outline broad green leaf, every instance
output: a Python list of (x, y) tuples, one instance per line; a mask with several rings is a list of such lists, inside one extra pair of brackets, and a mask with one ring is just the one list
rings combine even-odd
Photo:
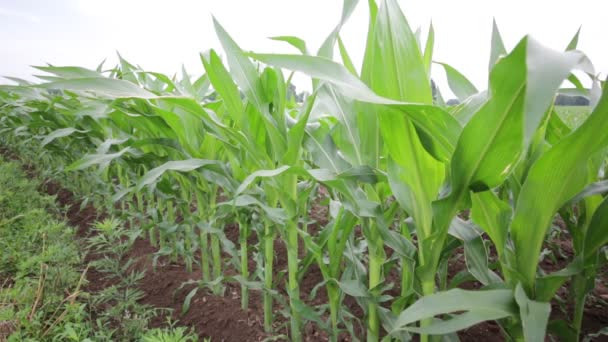
[(303, 111), (295, 123), (287, 133), (288, 148), (283, 158), (283, 164), (296, 164), (301, 159), (303, 139), (304, 139), (306, 126), (316, 98), (316, 93), (307, 98), (307, 102), (305, 107), (303, 107)]
[(404, 330), (421, 334), (440, 335), (444, 335), (460, 331), (485, 321), (496, 320), (507, 317), (508, 316), (503, 311), (490, 309), (481, 309), (479, 310), (471, 311), (456, 315), (452, 318), (441, 320), (435, 319), (430, 325), (423, 327), (416, 327), (408, 326), (402, 329)]
[(205, 136), (206, 131), (201, 117), (192, 112), (183, 109), (178, 107), (168, 108), (156, 108), (156, 112), (172, 130), (176, 135), (180, 143), (191, 156), (198, 157), (202, 157), (199, 152)]
[(199, 289), (198, 285), (197, 287), (196, 285), (188, 294), (185, 298), (182, 307), (181, 314), (183, 315), (188, 312), (191, 304), (192, 299), (197, 293)]
[(370, 80), (373, 72), (372, 67), (373, 65), (372, 60), (374, 51), (373, 46), (374, 42), (373, 41), (375, 34), (375, 25), (377, 16), (378, 8), (375, 0), (368, 0), (369, 19), (368, 26), (368, 31), (366, 41), (366, 45), (361, 70), (361, 78), (365, 83), (370, 84)]
[(445, 63), (435, 62), (444, 68), (448, 82), (449, 87), (461, 103), (473, 95), (477, 94), (479, 92), (473, 84), (462, 74), (458, 70)]
[(337, 282), (341, 290), (345, 293), (350, 296), (359, 298), (364, 297), (370, 297), (369, 291), (365, 285), (359, 280), (346, 280)]
[(471, 216), (474, 222), (478, 224), (488, 235), (494, 244), (500, 259), (504, 256), (504, 250), (506, 246), (508, 229), (512, 215), (512, 209), (508, 204), (500, 200), (492, 190), (481, 192), (471, 193), (472, 207), (471, 212)]
[(271, 145), (275, 160), (279, 160), (285, 152), (286, 148), (286, 142), (284, 136), (280, 134), (277, 124), (269, 112), (267, 97), (262, 81), (254, 65), (240, 48), (217, 21), (213, 18), (216, 33), (226, 53), (232, 76), (239, 87), (245, 94), (248, 99), (259, 113), (264, 125), (267, 135), (271, 141)]
[[(547, 327), (547, 332), (554, 336), (558, 336), (565, 342), (578, 342), (578, 334), (574, 328), (570, 324), (570, 323), (563, 319), (557, 320), (550, 320)], [(582, 340), (585, 342), (591, 342), (586, 340)]]
[(129, 188), (125, 188), (117, 192), (112, 196), (112, 200), (113, 202), (117, 202), (123, 198), (125, 196), (130, 193), (134, 190), (134, 187), (127, 187)]
[(569, 204), (575, 204), (586, 197), (595, 195), (600, 194), (604, 194), (608, 192), (608, 180), (603, 180), (590, 184), (575, 196), (566, 203)]
[(311, 155), (314, 163), (321, 168), (327, 169), (337, 173), (345, 170), (349, 168), (350, 164), (343, 159), (340, 152), (334, 142), (329, 133), (329, 129), (326, 124), (321, 124), (315, 128), (308, 127), (306, 131), (306, 138), (304, 143), (306, 148)]
[(157, 72), (141, 71), (136, 72), (139, 73), (153, 76), (157, 79), (156, 80), (160, 81), (159, 84), (165, 84), (167, 87), (163, 89), (158, 88), (160, 89), (156, 89), (154, 88), (151, 90), (159, 91), (160, 93), (162, 89), (163, 92), (169, 93), (167, 92), (173, 92), (176, 88), (176, 86), (174, 82), (167, 76), (163, 74)]
[(100, 144), (99, 145), (96, 150), (96, 154), (107, 154), (111, 147), (115, 145), (119, 145), (124, 143), (128, 141), (129, 140), (125, 138), (121, 139), (115, 139), (109, 138), (111, 139), (107, 139)]
[(280, 41), (286, 42), (287, 43), (291, 45), (297, 49), (303, 54), (309, 54), (306, 46), (306, 42), (303, 40), (297, 37), (291, 36), (276, 36), (274, 37), (270, 37), (271, 40)]
[(525, 132), (524, 139), (524, 146), (528, 146), (534, 134), (545, 115), (546, 110), (553, 102), (555, 94), (563, 82), (570, 74), (573, 69), (578, 68), (587, 68), (588, 58), (583, 54), (577, 51), (560, 52), (549, 49), (545, 47), (530, 38), (528, 42), (526, 63), (528, 67), (526, 93), (526, 111), (524, 121)]
[(519, 283), (515, 291), (515, 298), (519, 307), (520, 315), (520, 319), (522, 323), (525, 341), (534, 342), (540, 342), (545, 341), (545, 334), (551, 310), (551, 304), (548, 302), (538, 302), (529, 299), (521, 285)]
[(451, 162), (452, 190), (451, 196), (439, 203), (437, 208), (440, 215), (438, 222), (439, 227), (446, 227), (459, 204), (469, 188), (476, 191), (492, 188), (502, 183), (512, 170), (527, 147), (552, 101), (555, 93), (570, 71), (585, 58), (582, 54), (574, 52), (561, 53), (545, 48), (533, 40), (525, 37), (508, 56), (500, 60), (493, 69), (490, 78), (490, 99), (474, 116), (463, 129)]
[[(239, 150), (246, 150), (252, 157), (249, 161), (259, 166), (267, 162), (269, 157), (264, 151), (260, 151), (241, 131), (235, 130), (231, 127), (225, 125), (216, 117), (212, 111), (204, 108), (194, 100), (186, 98), (170, 98), (162, 100), (181, 109), (191, 115), (193, 119), (205, 122), (205, 128), (211, 128), (217, 131), (216, 136), (219, 138), (224, 137), (228, 137), (238, 142), (239, 146)], [(228, 147), (230, 145), (224, 145)]]
[(504, 44), (495, 19), (493, 19), (492, 35), (491, 42), (491, 51), (488, 71), (491, 72), (498, 59), (502, 56), (507, 54)]
[(595, 211), (589, 225), (585, 236), (584, 249), (584, 255), (586, 259), (595, 255), (600, 248), (608, 243), (608, 198), (605, 198), (600, 205)]
[(120, 76), (121, 78), (137, 84), (139, 82), (134, 71), (136, 71), (140, 69), (138, 68), (123, 58), (121, 54), (117, 52), (118, 60), (119, 58), (120, 70)]
[(320, 57), (301, 55), (279, 54), (267, 54), (249, 53), (252, 57), (267, 64), (305, 73), (314, 78), (330, 82), (336, 86), (345, 94), (352, 98), (367, 102), (385, 104), (398, 104), (398, 102), (380, 97), (373, 92), (364, 83), (351, 73), (343, 66), (324, 57)]
[(491, 97), (470, 120), (463, 130), (458, 141), (451, 163), (451, 183), (452, 191), (449, 197), (437, 202), (436, 213), (436, 224), (440, 231), (447, 228), (461, 201), (470, 188), (478, 191), (497, 186), (504, 180), (521, 155), (523, 148), (523, 121), (525, 100), (526, 62), (526, 53), (527, 39), (523, 39), (511, 54), (500, 61), (494, 68), (490, 77), (491, 81)]
[(226, 53), (232, 76), (234, 80), (250, 101), (259, 109), (263, 108), (265, 104), (263, 88), (257, 70), (253, 64), (236, 43), (228, 34), (215, 18), (213, 18), (214, 25), (216, 33)]
[(429, 25), (429, 30), (425, 47), (424, 54), (424, 63), (427, 75), (430, 79), (433, 54), (434, 44), (434, 29), (431, 21), (430, 27)]
[(484, 285), (488, 285), (501, 282), (501, 278), (495, 273), (489, 269), (486, 249), (482, 237), (478, 237), (474, 239), (464, 242), (464, 251), (467, 268), (472, 275), (480, 282)]
[(338, 35), (338, 44), (341, 57), (344, 65), (354, 76), (358, 77), (358, 75), (355, 67), (341, 38)]
[(395, 0), (383, 0), (379, 8), (374, 27), (374, 36), (372, 40), (372, 50), (370, 64), (372, 74), (370, 75), (369, 86), (379, 95), (392, 99), (409, 102), (432, 104), (433, 99), (429, 79), (420, 49), (405, 17)]
[(536, 300), (544, 302), (548, 302), (552, 300), (557, 292), (563, 285), (568, 280), (573, 276), (580, 273), (583, 269), (583, 263), (581, 257), (575, 257), (575, 259), (565, 268), (538, 278), (536, 282), (535, 292)]
[(461, 329), (480, 322), (477, 313), (487, 314), (488, 319), (497, 319), (512, 316), (518, 312), (513, 297), (512, 290), (500, 289), (480, 291), (471, 291), (459, 289), (453, 289), (443, 292), (439, 292), (432, 295), (423, 297), (413, 304), (400, 314), (395, 323), (395, 331), (409, 329), (408, 325), (415, 322), (438, 315), (451, 313), (461, 311), (466, 311), (475, 315), (477, 319), (465, 321), (470, 323), (469, 325), (459, 324), (457, 328)]
[(549, 115), (550, 115), (548, 123), (546, 130), (545, 137), (546, 141), (551, 144), (554, 145), (562, 139), (567, 135), (571, 133), (571, 128), (566, 125), (554, 109), (553, 109)]
[(52, 66), (34, 66), (36, 69), (53, 74), (58, 77), (66, 79), (85, 78), (100, 78), (104, 76), (100, 72), (80, 67), (74, 66)]
[(326, 111), (336, 118), (340, 122), (339, 126), (335, 127), (332, 136), (336, 144), (343, 154), (346, 160), (352, 165), (363, 165), (364, 160), (359, 133), (357, 118), (353, 113), (355, 112), (355, 105), (352, 100), (347, 98), (338, 92), (330, 85), (323, 85), (320, 90), (315, 105), (322, 106), (322, 110)]
[(376, 227), (379, 231), (382, 237), (384, 244), (389, 247), (398, 255), (403, 258), (407, 258), (413, 261), (415, 257), (417, 250), (413, 243), (407, 239), (402, 235), (396, 231), (392, 230), (383, 222), (379, 222)]
[(325, 58), (332, 59), (335, 43), (338, 38), (339, 33), (342, 27), (346, 22), (354, 10), (359, 0), (344, 0), (343, 3), (341, 20), (338, 24), (325, 40), (319, 49), (317, 55)]
[(589, 117), (579, 128), (556, 144), (539, 158), (532, 166), (524, 183), (518, 198), (515, 212), (511, 227), (511, 234), (515, 245), (517, 260), (517, 268), (524, 277), (524, 286), (528, 291), (532, 288), (536, 274), (537, 262), (545, 235), (557, 210), (570, 199), (585, 188), (588, 182), (587, 160), (608, 144), (608, 138), (604, 133), (608, 127), (608, 89), (605, 88), (599, 103)]
[(67, 127), (69, 128), (64, 128), (56, 130), (45, 136), (44, 137), (41, 142), (41, 146), (44, 146), (50, 143), (55, 139), (68, 136), (76, 132), (83, 133), (89, 132), (85, 130), (79, 130), (75, 128), (71, 127)]
[(102, 169), (106, 168), (112, 160), (119, 158), (125, 154), (131, 151), (131, 148), (127, 147), (118, 152), (114, 153), (104, 154), (90, 154), (86, 155), (80, 159), (69, 165), (65, 170), (70, 171), (81, 170), (92, 166), (99, 165), (101, 170)]
[(460, 218), (457, 215), (452, 221), (450, 225), (448, 233), (452, 236), (456, 238), (465, 242), (471, 241), (478, 238), (482, 233), (473, 222), (469, 221), (465, 221)]
[[(387, 145), (391, 159), (389, 166), (388, 173), (393, 185), (393, 192), (397, 191), (396, 197), (401, 199), (400, 202), (407, 205), (404, 209), (413, 217), (421, 239), (431, 235), (432, 213), (432, 208), (431, 204), (437, 196), (445, 175), (445, 169), (441, 163), (436, 160), (424, 150), (412, 125), (398, 116), (385, 117), (381, 118), (382, 133)], [(400, 183), (395, 187), (395, 183)]]
[(101, 77), (94, 78), (90, 77), (85, 78), (79, 78), (55, 81), (36, 85), (35, 87), (50, 89), (62, 89), (80, 91), (89, 91), (101, 95), (118, 98), (139, 98), (148, 99), (157, 98), (158, 96), (144, 89), (133, 83), (124, 80)]
[(218, 165), (218, 161), (211, 160), (197, 159), (187, 159), (189, 160), (171, 161), (167, 162), (162, 165), (150, 170), (139, 179), (137, 185), (136, 189), (138, 191), (147, 186), (154, 183), (168, 171), (172, 171), (187, 172), (209, 165)]
[[(344, 67), (332, 61), (323, 58), (311, 56), (260, 54), (252, 54), (253, 57), (266, 63), (293, 70), (303, 72), (314, 78), (318, 78), (332, 83), (346, 96), (355, 100), (377, 104), (391, 105), (396, 109), (400, 110), (408, 116), (416, 126), (416, 128), (424, 132), (428, 140), (424, 142), (425, 146), (438, 159), (447, 159), (453, 150), (461, 129), (456, 119), (440, 108), (430, 105), (404, 103), (378, 96)], [(435, 144), (435, 147), (427, 145), (431, 143)], [(354, 136), (355, 130), (350, 129)], [(324, 97), (319, 93), (320, 98)]]
[(223, 203), (218, 203), (218, 207), (223, 205), (227, 205), (236, 207), (240, 207), (257, 206), (260, 208), (268, 215), (267, 218), (278, 224), (283, 224), (288, 218), (284, 210), (280, 208), (274, 208), (270, 207), (261, 201), (254, 197), (249, 195), (241, 195), (236, 197), (231, 201)]
[(466, 126), (475, 113), (477, 113), (483, 105), (487, 102), (488, 98), (488, 94), (485, 90), (481, 92), (476, 94), (469, 97), (464, 101), (450, 109), (451, 114), (456, 118), (461, 125)]
[[(396, 1), (388, 0), (382, 2), (378, 10), (371, 43), (367, 48), (372, 50), (366, 66), (371, 72), (368, 83), (374, 92), (384, 97), (405, 102), (416, 102), (430, 105), (433, 101), (430, 81), (418, 43)], [(388, 150), (390, 156), (400, 168), (392, 167), (392, 171), (400, 171), (398, 175), (393, 175), (393, 179), (405, 184), (399, 190), (408, 192), (401, 197), (408, 198), (409, 204), (420, 203), (409, 207), (415, 210), (409, 213), (419, 229), (421, 239), (431, 234), (432, 210), (431, 203), (436, 197), (443, 180), (445, 169), (424, 147), (414, 125), (407, 117), (388, 108), (378, 108), (378, 114), (362, 109), (366, 116), (362, 124), (371, 129), (366, 146), (372, 145), (374, 140), (378, 140), (378, 120), (384, 143)], [(433, 138), (443, 136), (442, 132), (437, 135), (426, 136), (431, 142)], [(375, 158), (380, 158), (381, 152), (375, 152)], [(376, 134), (374, 138), (370, 133)]]
[[(270, 64), (307, 73), (313, 77), (328, 81), (335, 85), (349, 97), (361, 101), (379, 104), (389, 104), (406, 114), (412, 121), (418, 130), (425, 135), (424, 145), (437, 159), (448, 160), (453, 150), (460, 131), (460, 126), (456, 120), (446, 112), (436, 106), (404, 103), (398, 102), (378, 96), (357, 78), (351, 74), (342, 66), (334, 62), (318, 57), (294, 55), (267, 55), (253, 54), (254, 58)], [(347, 122), (350, 127), (347, 132), (350, 141), (358, 141), (357, 132), (357, 125), (344, 109), (334, 111), (343, 122)], [(344, 107), (344, 101), (337, 93), (330, 91), (330, 100), (340, 107)], [(354, 160), (361, 162), (362, 158), (361, 153), (355, 151)], [(321, 101), (328, 96), (320, 92), (319, 96)], [(351, 147), (358, 149), (357, 145)]]
[(579, 38), (581, 27), (580, 25), (577, 31), (569, 43), (566, 48), (566, 51), (574, 50), (577, 49)]
[(208, 58), (200, 56), (210, 81), (214, 88), (220, 95), (230, 114), (233, 117), (237, 120), (243, 115), (243, 105), (238, 88), (234, 83), (231, 76), (225, 68), (219, 57), (212, 49), (209, 54)]
[(8, 76), (1, 76), (16, 83), (17, 83), (18, 86), (29, 86), (33, 84), (33, 83), (27, 80), (20, 78)]
[[(326, 169), (306, 169), (301, 166), (294, 166), (284, 165), (275, 169), (269, 170), (259, 170), (252, 173), (243, 181), (235, 192), (235, 196), (242, 194), (248, 188), (259, 178), (270, 178), (271, 181), (276, 180), (278, 175), (289, 174), (298, 175), (302, 177), (311, 179), (326, 185), (335, 190), (341, 193), (345, 196), (353, 203), (358, 204), (353, 195), (351, 187), (347, 185), (346, 180), (354, 175), (348, 173), (348, 170), (339, 174)], [(370, 179), (370, 177), (376, 177), (372, 169), (367, 168), (368, 172), (357, 172), (356, 177), (364, 181)], [(356, 213), (359, 211), (353, 211)]]

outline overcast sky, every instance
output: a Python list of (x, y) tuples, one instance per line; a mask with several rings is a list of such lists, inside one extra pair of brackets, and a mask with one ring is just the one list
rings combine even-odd
[[(132, 63), (141, 65), (146, 70), (174, 73), (184, 64), (191, 74), (201, 74), (203, 70), (197, 54), (210, 48), (221, 49), (213, 30), (211, 14), (215, 16), (243, 49), (264, 52), (296, 53), (297, 51), (283, 43), (271, 41), (266, 37), (281, 35), (295, 35), (305, 40), (314, 52), (339, 20), (342, 4), (341, 0), (120, 0), (0, 0), (0, 74), (26, 78), (36, 72), (30, 65), (76, 65), (94, 68), (105, 58), (111, 66), (115, 63), (116, 50)], [(508, 1), (438, 0), (409, 0), (399, 2), (413, 30), (422, 26), (424, 40), (431, 18), (435, 29), (435, 60), (449, 63), (469, 77), (478, 88), (485, 89), (489, 54), (492, 17), (496, 18), (508, 51), (527, 33), (546, 45), (562, 51), (581, 24), (582, 26), (579, 48), (590, 57), (596, 68), (604, 77), (608, 71), (608, 49), (605, 25), (606, 11), (600, 0), (512, 0)], [(342, 32), (342, 38), (354, 61), (359, 67), (364, 47), (368, 20), (367, 1), (362, 0)], [(435, 66), (432, 75), (446, 94), (443, 71)], [(310, 85), (303, 76), (294, 80), (299, 89)]]

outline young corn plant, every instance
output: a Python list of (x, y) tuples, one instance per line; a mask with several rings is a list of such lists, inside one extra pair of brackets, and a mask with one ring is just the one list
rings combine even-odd
[[(496, 187), (504, 182), (529, 145), (562, 82), (569, 76), (572, 70), (586, 62), (585, 56), (577, 52), (557, 53), (543, 47), (531, 39), (525, 37), (512, 52), (494, 65), (490, 77), (490, 89), (481, 105), (477, 107), (461, 130), (459, 123), (440, 109), (431, 105), (430, 83), (424, 56), (419, 50), (415, 37), (407, 27), (407, 23), (393, 1), (384, 1), (378, 9), (372, 6), (372, 30), (366, 55), (382, 69), (393, 68), (393, 72), (386, 73), (378, 71), (372, 74), (369, 86), (351, 76), (345, 67), (316, 57), (288, 55), (253, 55), (258, 59), (271, 64), (307, 73), (343, 88), (345, 93), (357, 100), (381, 105), (380, 124), (390, 158), (388, 170), (394, 193), (414, 220), (419, 244), (417, 273), (424, 297), (431, 296), (435, 291), (435, 278), (439, 261), (452, 221), (458, 212), (469, 207), (471, 190), (477, 192)], [(404, 330), (435, 333), (431, 315), (411, 314), (421, 305), (414, 305), (398, 317), (394, 331)], [(460, 321), (459, 329), (477, 322), (471, 315)], [(408, 328), (407, 324), (417, 321), (411, 317), (422, 317), (420, 328)], [(495, 292), (497, 302), (504, 299), (504, 292)], [(375, 45), (383, 47), (375, 53), (368, 50)], [(500, 314), (511, 317), (512, 312), (506, 309)], [(429, 123), (431, 110), (435, 112), (433, 122)], [(475, 312), (475, 304), (467, 310)], [(421, 103), (415, 106), (405, 102)], [(539, 245), (528, 250), (541, 249)], [(382, 38), (387, 40), (381, 45)]]
[[(277, 293), (274, 244), (279, 237), (287, 246), (287, 285), (291, 340), (301, 341), (304, 321), (322, 322), (301, 297), (300, 284), (314, 261), (322, 274), (328, 297), (330, 339), (336, 341), (343, 326), (353, 335), (352, 318), (342, 303), (347, 296), (355, 298), (363, 310), (367, 340), (410, 340), (419, 333), (422, 341), (438, 340), (437, 334), (452, 339), (455, 332), (486, 320), (497, 320), (507, 340), (543, 341), (547, 332), (575, 341), (580, 336), (585, 300), (604, 261), (601, 248), (607, 243), (604, 169), (608, 96), (585, 55), (575, 50), (578, 33), (563, 53), (547, 49), (527, 36), (507, 52), (497, 27), (493, 25), (487, 90), (480, 92), (467, 78), (447, 63), (433, 61), (434, 32), (432, 26), (423, 47), (395, 0), (368, 1), (370, 19), (362, 67), (357, 71), (339, 33), (359, 1), (345, 0), (341, 19), (314, 55), (300, 38), (288, 36), (272, 38), (295, 46), (301, 54), (244, 53), (216, 20), (214, 26), (225, 53), (230, 72), (214, 50), (200, 57), (206, 73), (193, 81), (184, 69), (180, 80), (143, 70), (119, 56), (119, 66), (106, 72), (75, 67), (40, 67), (53, 75), (37, 86), (25, 81), (0, 89), (0, 116), (1, 142), (16, 146), (28, 160), (43, 160), (55, 174), (82, 169), (63, 178), (81, 191), (95, 191), (94, 202), (111, 213), (128, 212), (129, 223), (148, 225), (150, 241), (177, 261), (181, 257), (192, 271), (195, 249), (199, 249), (203, 284), (211, 284), (219, 295), (225, 271), (222, 251), (231, 256), (239, 273), (242, 309), (248, 309), (250, 288), (263, 288), (264, 328), (273, 330), (273, 300)], [(538, 264), (549, 226), (558, 214), (565, 220), (576, 256), (565, 269), (547, 275)], [(552, 102), (566, 79), (591, 100), (593, 112), (579, 127), (570, 130), (557, 116)], [(310, 191), (321, 183), (329, 192), (331, 221), (317, 232), (307, 230)], [(571, 282), (574, 311), (571, 322), (549, 322), (550, 301), (567, 280)], [(281, 68), (310, 75), (314, 92), (301, 105), (291, 102)], [(431, 78), (433, 62), (445, 71), (450, 88), (462, 104), (447, 108)], [(447, 263), (462, 244), (468, 269), (447, 282)], [(239, 253), (223, 233), (224, 223), (239, 223)], [(399, 295), (388, 296), (388, 275), (398, 265)], [(469, 291), (454, 288), (467, 276), (481, 283), (481, 290)], [(582, 71), (591, 77), (592, 89), (586, 89), (572, 71)], [(254, 255), (261, 255), (263, 269), (256, 272), (247, 266)], [(492, 268), (488, 261), (488, 244), (496, 251), (497, 265)], [(248, 237), (255, 232), (260, 244), (251, 246)], [(337, 44), (341, 63), (333, 61)], [(306, 253), (301, 256), (300, 239)]]

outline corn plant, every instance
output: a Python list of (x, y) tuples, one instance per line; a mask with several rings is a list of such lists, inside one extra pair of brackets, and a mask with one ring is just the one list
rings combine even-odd
[[(344, 329), (354, 336), (357, 321), (363, 322), (367, 341), (412, 339), (418, 333), (422, 341), (438, 340), (437, 334), (453, 339), (457, 331), (488, 320), (498, 321), (507, 340), (541, 341), (548, 332), (574, 341), (580, 337), (585, 300), (605, 259), (601, 249), (607, 243), (605, 181), (607, 93), (588, 58), (577, 49), (578, 31), (563, 53), (549, 49), (526, 35), (509, 51), (503, 43), (497, 24), (493, 23), (487, 90), (479, 91), (463, 74), (446, 62), (433, 60), (435, 31), (431, 25), (423, 45), (394, 0), (368, 1), (370, 17), (362, 66), (356, 68), (339, 33), (359, 1), (345, 0), (340, 20), (316, 53), (311, 52), (303, 39), (291, 36), (273, 37), (298, 49), (298, 54), (244, 52), (215, 18), (214, 27), (224, 51), (227, 66), (215, 50), (200, 55), (204, 74), (194, 80), (184, 69), (180, 79), (142, 70), (119, 56), (119, 65), (109, 70), (72, 67), (40, 67), (48, 74), (39, 85), (17, 79), (19, 86), (3, 86), (0, 91), (0, 126), (6, 134), (0, 141), (17, 149), (33, 160), (39, 155), (52, 172), (72, 182), (79, 192), (94, 192), (93, 202), (111, 213), (126, 212), (131, 225), (143, 225), (151, 242), (174, 262), (183, 260), (190, 272), (198, 258), (202, 274), (201, 284), (221, 295), (223, 281), (238, 281), (241, 286), (241, 306), (248, 310), (251, 291), (263, 291), (264, 328), (272, 333), (274, 326), (273, 302), (287, 306), (291, 340), (302, 340), (302, 325), (309, 320), (327, 329), (333, 342)], [(547, 275), (538, 264), (550, 225), (558, 215), (566, 222), (575, 254), (567, 268)], [(556, 93), (575, 92), (591, 98), (592, 113), (578, 128), (568, 128), (557, 115), (553, 103)], [(320, 269), (329, 303), (310, 309), (299, 287), (313, 263)], [(312, 193), (321, 185), (327, 192), (330, 223), (316, 231), (307, 230)], [(575, 309), (570, 321), (549, 322), (550, 302), (568, 280)], [(287, 95), (292, 74), (284, 74), (284, 70), (303, 73), (311, 77), (312, 94), (297, 104)], [(277, 239), (286, 244), (288, 302), (277, 292), (282, 279), (273, 265)], [(462, 104), (447, 107), (431, 77), (438, 68), (445, 72), (449, 87)], [(468, 268), (448, 282), (446, 266), (462, 245)], [(238, 248), (225, 237), (224, 224), (239, 224)], [(363, 317), (354, 317), (343, 304), (347, 297), (353, 297), (363, 311)], [(457, 289), (463, 279), (475, 279), (482, 287), (474, 291)], [(573, 72), (579, 70), (591, 80), (588, 90)], [(497, 267), (489, 265), (488, 246), (496, 251)], [(258, 254), (258, 270), (251, 270), (248, 262)], [(234, 267), (239, 275), (226, 277), (226, 269)], [(388, 283), (390, 273), (397, 273), (397, 284)], [(563, 82), (570, 82), (576, 89), (562, 89)], [(249, 244), (253, 233), (260, 243)]]

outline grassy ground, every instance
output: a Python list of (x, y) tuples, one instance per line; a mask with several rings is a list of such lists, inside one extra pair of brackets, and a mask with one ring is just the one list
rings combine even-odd
[(555, 108), (558, 113), (564, 122), (572, 128), (577, 127), (587, 118), (590, 113), (590, 108), (587, 106), (556, 106)]
[(42, 195), (37, 191), (38, 182), (26, 178), (18, 164), (0, 161), (0, 280), (0, 326), (4, 327), (4, 332), (0, 331), (0, 340), (8, 334), (13, 333), (8, 341), (45, 341), (53, 336), (60, 339), (64, 338), (68, 326), (78, 325), (85, 318), (84, 307), (78, 300), (81, 284), (81, 256), (73, 239), (74, 230), (56, 218), (53, 212), (59, 213), (53, 197)]
[[(25, 174), (17, 162), (6, 162), (0, 156), (0, 341), (86, 341), (193, 342), (197, 340), (185, 327), (173, 327), (166, 329), (148, 329), (148, 322), (141, 317), (154, 313), (151, 309), (128, 301), (124, 293), (134, 293), (134, 288), (116, 284), (97, 293), (86, 293), (86, 267), (83, 256), (88, 248), (94, 248), (91, 242), (83, 248), (82, 242), (76, 237), (75, 230), (60, 219), (63, 211), (57, 204), (54, 196), (44, 195), (39, 192), (41, 181)], [(102, 234), (97, 235), (98, 239), (105, 237), (110, 246), (119, 246), (123, 235), (116, 234), (116, 240)], [(127, 314), (131, 319), (116, 320)], [(103, 227), (106, 222), (100, 222), (95, 226)]]

